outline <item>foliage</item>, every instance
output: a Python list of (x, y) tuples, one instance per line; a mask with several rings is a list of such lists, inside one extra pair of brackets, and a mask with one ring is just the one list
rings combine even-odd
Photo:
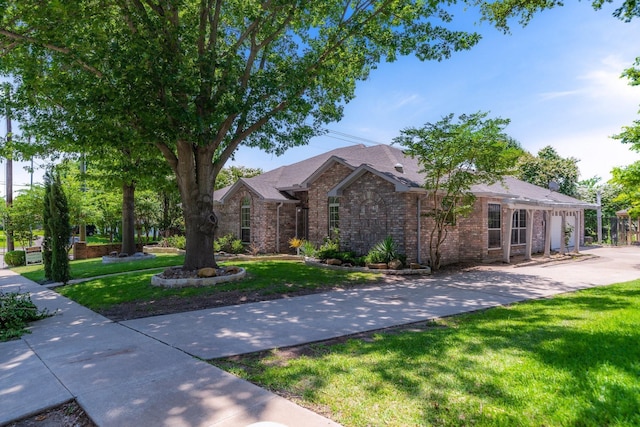
[(214, 241), (214, 251), (219, 252), (225, 252), (229, 253), (238, 254), (244, 252), (244, 246), (241, 240), (234, 235), (230, 233), (220, 237)]
[(186, 236), (176, 235), (174, 236), (170, 236), (162, 239), (160, 246), (176, 248), (182, 250), (186, 249)]
[[(603, 239), (606, 239), (609, 233), (610, 225), (608, 218), (615, 217), (617, 211), (624, 209), (628, 207), (624, 202), (618, 199), (622, 190), (621, 186), (612, 182), (606, 183), (601, 183), (601, 178), (597, 177), (593, 177), (579, 182), (577, 187), (579, 199), (587, 202), (596, 204), (598, 199), (596, 194), (600, 193), (601, 209), (603, 220)], [(585, 235), (597, 238), (597, 211), (593, 209), (588, 209), (584, 211)]]
[(219, 173), (216, 178), (215, 186), (215, 190), (227, 187), (235, 183), (238, 179), (243, 178), (250, 178), (262, 174), (263, 170), (259, 168), (251, 168), (243, 166), (232, 166), (234, 165), (221, 169)]
[(621, 204), (628, 212), (633, 217), (640, 216), (640, 160), (624, 167), (617, 167), (612, 170), (612, 178), (610, 182), (620, 187), (620, 191), (616, 198), (613, 201)]
[(42, 2), (38, 0), (6, 0), (0, 18), (0, 74), (17, 76), (16, 100), (24, 127), (37, 138), (78, 142), (57, 149), (83, 148), (88, 157), (111, 160), (128, 159), (112, 170), (139, 177), (152, 175), (138, 161), (154, 165), (154, 159), (161, 155), (176, 176), (183, 204), (188, 249), (184, 267), (195, 268), (216, 265), (211, 248), (215, 231), (211, 195), (218, 174), (240, 145), (256, 147), (278, 155), (288, 148), (304, 144), (323, 131), (324, 124), (341, 119), (344, 104), (355, 96), (356, 82), (365, 80), (380, 61), (395, 61), (399, 56), (413, 54), (423, 60), (443, 60), (456, 51), (469, 49), (479, 41), (480, 35), (454, 30), (449, 2), (380, 1), (332, 2), (207, 2), (191, 0), (165, 3), (79, 0), (74, 2)]
[(406, 154), (417, 159), (421, 167), (421, 172), (425, 177), (424, 187), (428, 192), (428, 215), (436, 222), (429, 235), (429, 248), (431, 268), (436, 271), (440, 268), (441, 246), (447, 236), (449, 228), (455, 225), (458, 217), (469, 215), (476, 199), (471, 191), (472, 186), (481, 183), (490, 184), (501, 180), (503, 176), (512, 173), (515, 163), (521, 152), (520, 146), (503, 131), (510, 120), (499, 118), (487, 118), (488, 113), (479, 112), (468, 115), (464, 114), (455, 119), (453, 114), (443, 117), (439, 122), (426, 124), (421, 128), (408, 128), (401, 131), (401, 136), (395, 138), (393, 142), (404, 146)]
[(292, 357), (292, 351), (274, 351), (212, 361), (216, 365), (252, 382), (282, 395), (295, 395), (308, 407), (323, 408), (325, 414), (341, 425), (352, 426), (380, 425), (399, 426), (625, 426), (640, 425), (640, 378), (638, 374), (638, 361), (640, 357), (640, 306), (639, 281), (603, 287), (446, 318), (407, 330), (382, 331), (365, 338), (355, 338), (343, 343), (320, 343), (307, 347), (300, 357)]
[(49, 316), (49, 313), (45, 310), (39, 310), (32, 301), (30, 294), (10, 293), (5, 293), (0, 290), (0, 342), (7, 341), (18, 338), (24, 334), (30, 332), (26, 327), (29, 322), (39, 320)]
[(373, 246), (368, 253), (365, 258), (367, 264), (388, 263), (393, 260), (399, 259), (400, 255), (396, 243), (390, 235), (384, 239)]
[(573, 197), (578, 197), (577, 187), (579, 176), (578, 159), (572, 157), (566, 158), (562, 158), (552, 146), (547, 146), (538, 151), (537, 157), (526, 153), (519, 159), (515, 176), (524, 181), (548, 189), (551, 182), (555, 182), (559, 187), (558, 192)]
[(40, 186), (35, 186), (31, 189), (27, 190), (21, 190), (19, 195), (15, 197), (11, 206), (6, 209), (6, 213), (8, 217), (6, 223), (13, 233), (14, 238), (23, 248), (31, 244), (33, 237), (33, 231), (42, 225), (42, 208), (44, 197), (44, 187)]
[(16, 250), (14, 251), (9, 251), (5, 253), (4, 258), (5, 263), (10, 267), (22, 266), (26, 264), (26, 258), (25, 251), (21, 250)]
[(300, 249), (303, 255), (307, 257), (315, 257), (316, 255), (317, 250), (314, 244), (311, 242), (307, 240), (303, 240), (303, 242), (301, 246), (300, 245)]
[[(45, 268), (45, 272), (51, 272), (46, 278), (56, 282), (66, 283), (70, 278), (68, 251), (70, 247), (71, 227), (69, 221), (69, 214), (66, 196), (61, 186), (59, 174), (49, 170), (45, 175), (45, 188), (44, 211), (43, 218), (47, 219), (46, 223), (43, 225), (45, 230), (45, 239), (43, 243), (43, 262), (50, 262), (49, 268)], [(45, 257), (44, 252), (51, 254)]]
[(304, 241), (303, 239), (300, 239), (296, 237), (292, 237), (288, 242), (290, 247), (296, 249), (298, 249), (303, 245)]

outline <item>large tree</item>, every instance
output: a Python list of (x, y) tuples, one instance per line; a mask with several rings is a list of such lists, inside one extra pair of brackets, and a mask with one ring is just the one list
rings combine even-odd
[(408, 128), (401, 131), (401, 135), (393, 141), (404, 146), (407, 154), (417, 159), (421, 167), (420, 171), (425, 177), (424, 187), (427, 191), (429, 217), (433, 219), (434, 225), (431, 229), (429, 237), (430, 265), (435, 271), (440, 268), (441, 246), (446, 239), (449, 229), (456, 225), (458, 217), (466, 216), (472, 212), (475, 197), (471, 190), (474, 185), (483, 183), (488, 184), (494, 183), (513, 171), (516, 160), (521, 154), (521, 147), (503, 131), (510, 120), (498, 118), (487, 118), (488, 114), (479, 112), (471, 115), (461, 115), (456, 119), (452, 113), (435, 123), (428, 123), (420, 128)]
[(519, 179), (545, 188), (549, 187), (552, 182), (558, 185), (557, 191), (563, 194), (574, 197), (578, 196), (577, 186), (579, 177), (578, 159), (572, 157), (566, 158), (561, 157), (553, 147), (547, 146), (538, 151), (536, 156), (526, 152), (519, 160), (516, 175)]
[[(175, 173), (184, 211), (187, 240), (186, 269), (216, 265), (212, 249), (216, 220), (212, 210), (212, 191), (217, 174), (241, 144), (276, 153), (304, 143), (321, 132), (322, 125), (341, 118), (343, 105), (354, 96), (356, 82), (365, 79), (381, 60), (393, 61), (399, 56), (414, 53), (423, 60), (447, 58), (453, 51), (471, 48), (479, 39), (479, 35), (452, 30), (449, 2), (418, 2), (406, 0), (307, 1), (137, 0), (80, 0), (69, 2), (43, 2), (39, 0), (5, 0), (0, 18), (1, 71), (16, 76), (21, 98), (38, 107), (23, 118), (34, 124), (34, 132), (50, 126), (67, 129), (78, 138), (88, 126), (78, 122), (73, 114), (101, 123), (99, 128), (106, 136), (113, 128), (126, 133), (123, 143), (159, 151)], [(89, 153), (106, 138), (83, 141)], [(48, 109), (56, 113), (42, 116), (41, 109)], [(57, 117), (57, 124), (47, 117)]]

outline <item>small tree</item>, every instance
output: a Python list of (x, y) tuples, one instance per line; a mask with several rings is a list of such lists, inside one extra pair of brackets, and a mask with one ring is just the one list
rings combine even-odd
[(56, 282), (61, 282), (66, 283), (70, 278), (70, 274), (68, 254), (70, 237), (72, 232), (69, 219), (69, 211), (66, 197), (60, 183), (60, 177), (49, 170), (45, 175), (45, 196), (43, 217), (46, 219), (45, 227), (45, 240), (44, 244), (46, 248), (44, 252), (50, 252), (47, 256), (43, 256), (43, 261), (50, 266), (45, 265), (45, 277)]
[(394, 139), (394, 143), (398, 143), (404, 146), (408, 155), (418, 159), (425, 177), (424, 187), (427, 191), (428, 203), (430, 211), (427, 215), (433, 218), (434, 224), (429, 237), (429, 247), (430, 263), (433, 270), (439, 270), (441, 263), (441, 245), (446, 239), (449, 228), (455, 226), (458, 217), (468, 215), (472, 210), (475, 198), (471, 190), (472, 186), (481, 183), (490, 184), (500, 180), (505, 175), (511, 172), (522, 151), (518, 144), (503, 132), (510, 120), (500, 118), (487, 119), (488, 113), (479, 112), (469, 115), (461, 115), (455, 123), (453, 114), (446, 116), (436, 123), (428, 123), (421, 128), (408, 128), (401, 131), (401, 136)]

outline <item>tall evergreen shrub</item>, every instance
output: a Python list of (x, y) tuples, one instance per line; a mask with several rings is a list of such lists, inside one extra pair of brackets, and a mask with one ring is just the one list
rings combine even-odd
[[(61, 282), (66, 283), (70, 278), (70, 272), (68, 254), (70, 237), (72, 231), (69, 218), (69, 212), (67, 200), (61, 185), (59, 175), (48, 171), (48, 176), (45, 180), (48, 189), (45, 193), (45, 210), (44, 217), (47, 218), (45, 228), (45, 240), (50, 251), (50, 276), (47, 278), (55, 282)], [(49, 232), (49, 242), (46, 241), (47, 231)], [(47, 273), (45, 265), (45, 275)]]

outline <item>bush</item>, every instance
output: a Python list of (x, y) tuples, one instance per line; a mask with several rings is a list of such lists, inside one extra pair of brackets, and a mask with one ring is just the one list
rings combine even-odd
[(0, 341), (6, 341), (18, 338), (26, 333), (31, 333), (26, 328), (28, 322), (42, 319), (51, 315), (45, 310), (39, 311), (31, 299), (30, 294), (8, 293), (4, 293), (0, 292)]
[(26, 264), (26, 257), (24, 251), (10, 251), (5, 254), (4, 259), (7, 265), (10, 267), (22, 266)]
[(231, 241), (231, 248), (230, 252), (234, 254), (238, 254), (244, 252), (244, 246), (241, 240), (239, 239), (235, 239)]
[(186, 248), (186, 237), (184, 236), (177, 235), (175, 236), (171, 236), (167, 238), (166, 239), (167, 245), (170, 247), (174, 247), (183, 250), (187, 249)]
[(236, 254), (242, 253), (245, 250), (244, 245), (241, 240), (237, 238), (231, 233), (220, 237), (214, 241), (214, 252), (224, 252)]
[(369, 252), (365, 258), (366, 263), (370, 264), (383, 263), (388, 263), (395, 259), (399, 259), (400, 255), (398, 252), (397, 246), (392, 237), (388, 236), (383, 240), (375, 245)]
[(306, 240), (305, 239), (300, 247), (300, 250), (303, 255), (307, 257), (315, 257), (316, 255), (316, 250), (315, 245), (311, 242)]

